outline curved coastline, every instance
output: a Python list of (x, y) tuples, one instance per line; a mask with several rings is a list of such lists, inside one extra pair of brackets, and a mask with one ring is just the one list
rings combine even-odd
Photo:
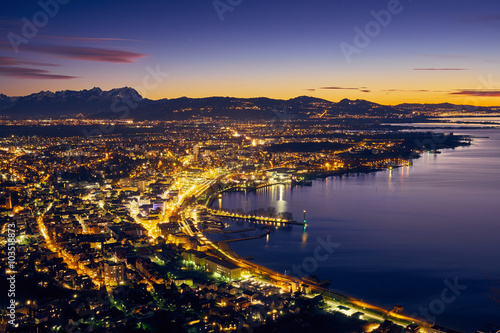
[[(311, 176), (312, 179), (317, 179), (330, 177), (334, 176), (335, 177), (344, 176), (347, 174), (357, 174), (372, 173), (378, 171), (383, 171), (388, 169), (386, 168), (378, 169), (372, 168), (374, 169), (366, 170), (345, 170), (341, 172), (332, 172), (327, 174), (325, 173), (319, 173)], [(237, 256), (239, 258), (240, 258), (237, 252), (232, 249), (231, 248), (231, 252)], [(473, 139), (479, 138), (485, 138), (482, 136), (477, 136), (479, 137), (472, 136), (468, 136)], [(351, 300), (357, 301), (357, 299), (350, 297)], [(376, 307), (373, 308), (377, 309), (381, 309), (382, 308)], [(455, 147), (450, 147), (451, 150)], [(322, 291), (327, 293), (327, 290)], [(448, 151), (446, 148), (444, 151)], [(418, 156), (419, 159), (422, 156)], [(398, 168), (396, 165), (394, 168)], [(382, 309), (382, 310), (387, 311), (387, 310)]]

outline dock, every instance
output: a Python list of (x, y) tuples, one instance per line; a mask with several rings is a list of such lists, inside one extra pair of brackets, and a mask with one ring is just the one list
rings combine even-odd
[(238, 220), (242, 220), (263, 225), (275, 226), (296, 225), (304, 226), (306, 224), (303, 222), (298, 222), (293, 220), (289, 220), (277, 218), (269, 217), (248, 215), (244, 215), (222, 211), (211, 209), (213, 208), (206, 208), (211, 215), (223, 217), (230, 219)]

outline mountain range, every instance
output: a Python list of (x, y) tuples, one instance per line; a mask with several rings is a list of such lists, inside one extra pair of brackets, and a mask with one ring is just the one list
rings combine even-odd
[[(391, 117), (396, 117), (410, 113), (414, 110), (452, 110), (462, 109), (467, 107), (445, 103), (441, 104), (403, 104), (395, 106), (387, 106), (364, 100), (354, 100), (344, 99), (339, 102), (332, 102), (327, 100), (306, 96), (302, 96), (287, 100), (264, 98), (244, 98), (222, 97), (162, 99), (158, 100), (144, 99), (134, 88), (125, 87), (104, 91), (96, 87), (90, 90), (74, 91), (68, 90), (55, 92), (45, 91), (21, 97), (9, 97), (0, 93), (0, 116), (5, 116), (16, 119), (81, 117), (88, 118), (123, 118), (139, 120), (164, 120), (187, 119), (194, 117), (225, 117), (233, 119), (268, 119), (277, 117), (285, 120), (297, 118), (301, 119), (325, 117), (343, 115), (367, 115)], [(483, 111), (491, 111), (491, 108), (479, 108)]]

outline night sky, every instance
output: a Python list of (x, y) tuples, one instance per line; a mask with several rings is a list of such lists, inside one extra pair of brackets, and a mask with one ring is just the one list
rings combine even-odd
[[(289, 98), (306, 95), (337, 101), (343, 98), (364, 99), (386, 104), (397, 104), (407, 102), (447, 102), (482, 105), (500, 105), (500, 1), (412, 0), (359, 1), (353, 0), (266, 1), (260, 0), (178, 0), (160, 1), (114, 0), (59, 0), (56, 11), (54, 6), (55, 0), (46, 0), (46, 10), (37, 1), (17, 0), (3, 0), (0, 21), (0, 92), (9, 96), (25, 95), (43, 90), (82, 90), (97, 86), (105, 90), (126, 86), (134, 87), (144, 96), (150, 99), (217, 96)], [(38, 32), (28, 28), (33, 24)]]

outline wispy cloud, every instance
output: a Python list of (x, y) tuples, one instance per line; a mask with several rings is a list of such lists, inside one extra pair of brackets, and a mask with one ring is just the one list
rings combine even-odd
[(359, 90), (359, 88), (340, 87), (336, 86), (329, 86), (325, 87), (321, 87), (317, 89), (328, 90)]
[(54, 74), (46, 70), (30, 68), (20, 67), (14, 67), (0, 66), (0, 75), (22, 79), (73, 79), (79, 77), (64, 75)]
[(445, 59), (468, 59), (472, 58), (470, 56), (453, 54), (423, 54), (420, 56), (429, 57)]
[(452, 95), (464, 95), (468, 96), (485, 97), (500, 97), (500, 90), (459, 90), (457, 91), (449, 93)]
[(464, 71), (469, 70), (471, 69), (465, 68), (415, 68), (412, 70), (419, 71)]
[(500, 14), (495, 14), (497, 15), (487, 15), (479, 16), (478, 15), (477, 20), (484, 22), (499, 21), (500, 21)]
[[(425, 57), (442, 59), (451, 60), (458, 60), (456, 59), (468, 60), (469, 62), (473, 61), (478, 62), (476, 61), (485, 62), (492, 62), (496, 63), (500, 62), (498, 59), (488, 58), (484, 58), (476, 56), (472, 56), (456, 54), (422, 54), (419, 56)], [(462, 69), (465, 70), (471, 70), (469, 69)]]
[(6, 26), (14, 27), (15, 26), (22, 26), (23, 23), (22, 20), (5, 17), (0, 17), (0, 25), (5, 27)]
[(430, 90), (421, 89), (419, 90), (411, 90), (395, 89), (387, 89), (385, 90), (381, 90), (384, 92), (429, 92)]
[(60, 45), (52, 45), (28, 44), (26, 47), (26, 51), (52, 55), (63, 58), (78, 60), (101, 62), (124, 63), (132, 63), (141, 58), (147, 56), (144, 54), (127, 51), (112, 49), (108, 49), (89, 47), (70, 46)]
[(143, 42), (145, 41), (139, 40), (123, 38), (103, 37), (82, 37), (66, 36), (44, 35), (40, 35), (37, 37), (49, 40), (69, 40), (74, 41), (95, 42), (117, 41), (139, 42)]
[(19, 59), (8, 57), (0, 56), (0, 66), (12, 66), (27, 65), (32, 66), (53, 67), (59, 67), (60, 65), (48, 63), (34, 61)]
[[(20, 47), (22, 51), (34, 53), (51, 55), (56, 57), (77, 60), (101, 62), (124, 63), (132, 63), (148, 55), (145, 54), (115, 49), (80, 46), (76, 46), (52, 44), (43, 44), (29, 43)], [(4, 40), (0, 40), (0, 50), (8, 51), (12, 51), (12, 46)]]
[(485, 59), (485, 62), (494, 63), (500, 63), (500, 60), (498, 59)]
[(77, 78), (76, 76), (62, 75), (53, 73), (48, 70), (36, 68), (25, 67), (25, 66), (48, 67), (58, 67), (58, 65), (54, 64), (21, 59), (10, 57), (0, 56), (0, 76), (5, 76), (13, 78), (22, 79), (72, 79)]
[(368, 87), (349, 87), (331, 86), (323, 86), (325, 87), (320, 87), (316, 89), (305, 89), (309, 91), (322, 90), (353, 90), (368, 93), (372, 91), (367, 88)]
[[(50, 44), (28, 43), (28, 44), (21, 46), (26, 53), (43, 54), (58, 58), (62, 58), (74, 60), (99, 62), (118, 63), (132, 63), (147, 55), (135, 52), (114, 49)], [(6, 56), (0, 56), (0, 76), (5, 76), (20, 79), (48, 79), (52, 80), (71, 79), (80, 78), (77, 76), (56, 74), (46, 69), (32, 68), (33, 67), (56, 67), (61, 66), (51, 63), (29, 60)], [(12, 46), (4, 40), (0, 40), (0, 50), (7, 51), (12, 50)], [(97, 39), (83, 38), (86, 40), (91, 40), (95, 41)], [(112, 40), (100, 38), (101, 41)]]
[[(61, 45), (47, 45), (31, 43), (23, 46), (23, 50), (27, 52), (52, 55), (57, 57), (69, 59), (100, 62), (125, 63), (132, 63), (141, 58), (147, 56), (144, 54), (128, 51), (90, 47), (71, 46)], [(6, 43), (0, 43), (0, 49), (6, 50), (10, 50), (10, 46)]]
[(387, 93), (394, 92), (407, 92), (426, 93), (449, 93), (449, 91), (436, 90), (420, 89), (387, 89), (383, 90), (380, 91), (384, 92), (389, 92)]

